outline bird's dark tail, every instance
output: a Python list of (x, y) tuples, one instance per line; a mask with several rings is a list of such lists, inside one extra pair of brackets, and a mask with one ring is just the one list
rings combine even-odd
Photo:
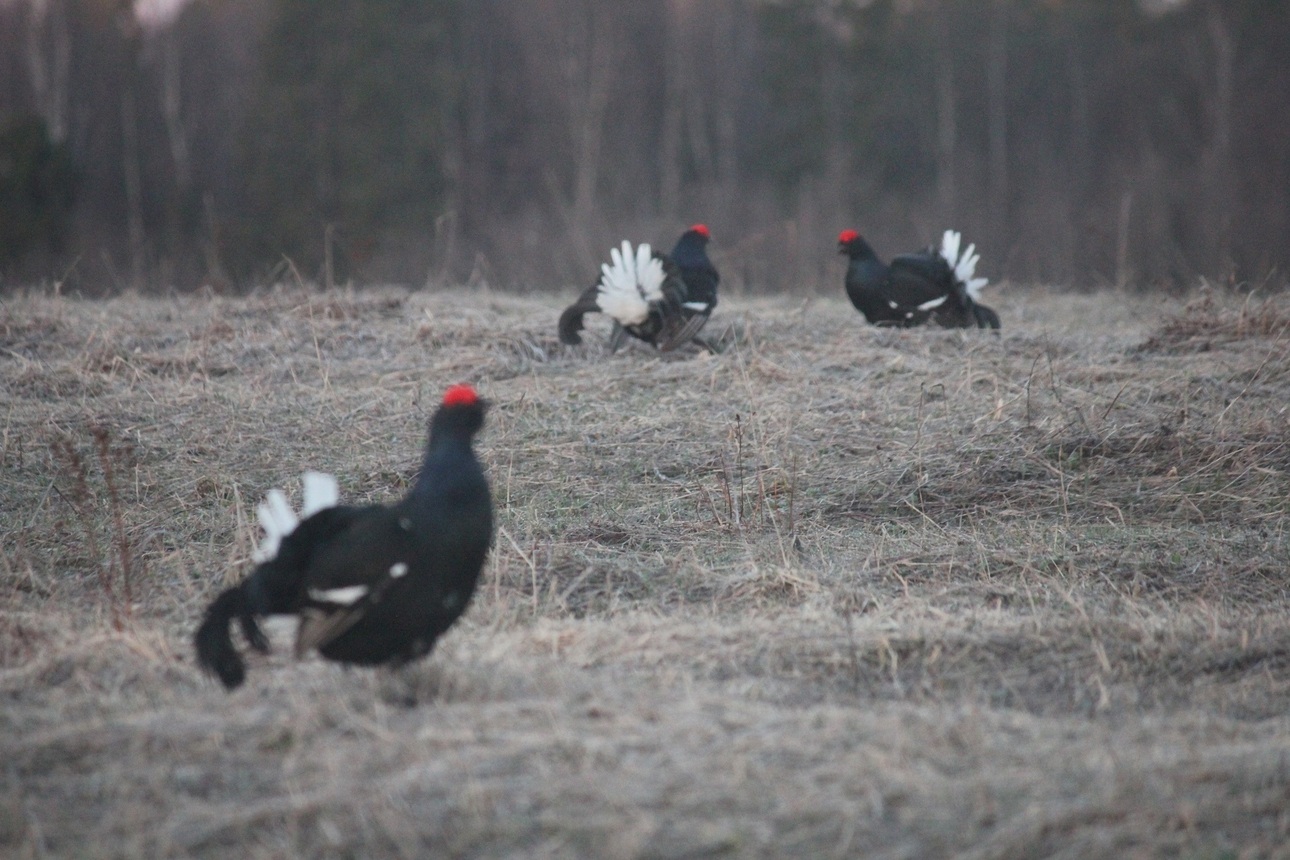
[(268, 643), (255, 621), (246, 591), (241, 584), (223, 591), (207, 609), (203, 620), (193, 637), (199, 665), (219, 678), (226, 688), (234, 689), (245, 680), (245, 663), (232, 643), (230, 627), (234, 618), (239, 621), (244, 634), (252, 646), (261, 651), (267, 651)]
[(974, 303), (972, 308), (978, 328), (987, 328), (998, 330), (1001, 328), (1001, 320), (997, 313), (992, 309), (986, 306)]
[(583, 318), (585, 314), (600, 311), (597, 299), (599, 285), (595, 285), (583, 293), (575, 303), (566, 308), (559, 318), (558, 329), (559, 338), (564, 344), (575, 345), (582, 343), (580, 333), (583, 328)]

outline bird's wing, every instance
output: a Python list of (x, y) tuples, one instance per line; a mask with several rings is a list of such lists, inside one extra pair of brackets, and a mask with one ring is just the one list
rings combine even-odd
[(677, 266), (667, 257), (660, 255), (655, 256), (662, 268), (662, 279), (658, 289), (658, 297), (656, 301), (666, 315), (679, 315), (689, 296), (687, 286)]
[(715, 301), (708, 301), (703, 297), (692, 296), (688, 284), (678, 267), (667, 258), (662, 258), (665, 266), (665, 279), (661, 288), (663, 297), (658, 306), (662, 324), (654, 342), (659, 350), (666, 352), (688, 343), (704, 327)]
[(296, 645), (297, 655), (322, 647), (342, 634), (360, 620), (371, 606), (381, 601), (389, 587), (407, 573), (415, 551), (411, 523), (389, 508), (377, 507), (368, 509), (329, 544), (315, 551), (308, 570), (307, 587), (303, 596)]
[(316, 556), (329, 547), (372, 508), (348, 506), (338, 506), (323, 509), (308, 517), (282, 539), (274, 557), (262, 562), (248, 578), (245, 586), (253, 614), (268, 615), (294, 612), (299, 602), (303, 585)]
[(911, 309), (924, 308), (929, 303), (952, 294), (954, 285), (951, 271), (941, 257), (922, 253), (899, 255), (890, 263), (885, 292), (888, 298), (902, 308)]
[(708, 314), (704, 312), (698, 312), (684, 320), (682, 324), (667, 332), (665, 339), (659, 340), (658, 349), (663, 353), (684, 345), (694, 339), (704, 327), (708, 319)]
[(701, 302), (707, 305), (709, 313), (716, 305), (719, 281), (719, 273), (710, 265), (705, 266), (681, 267), (681, 274), (687, 289), (687, 299), (691, 302)]

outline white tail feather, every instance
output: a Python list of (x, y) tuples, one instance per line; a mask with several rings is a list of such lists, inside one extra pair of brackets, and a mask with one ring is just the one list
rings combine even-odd
[(975, 244), (970, 244), (960, 257), (961, 235), (958, 231), (946, 230), (943, 236), (940, 254), (953, 270), (955, 279), (963, 284), (970, 298), (974, 301), (979, 301), (981, 289), (989, 283), (988, 279), (975, 277), (975, 269), (980, 256), (975, 249)]
[(597, 303), (602, 311), (623, 325), (639, 325), (648, 318), (650, 303), (662, 299), (662, 285), (665, 278), (662, 262), (653, 258), (650, 246), (644, 242), (633, 251), (630, 242), (624, 241), (619, 249), (611, 249), (611, 264), (602, 264)]
[(946, 230), (943, 235), (940, 255), (948, 262), (951, 267), (955, 267), (961, 242), (961, 234), (953, 230)]
[(302, 504), (301, 517), (306, 518), (320, 510), (337, 506), (339, 499), (339, 491), (336, 479), (330, 474), (313, 471), (308, 471), (302, 474)]
[(299, 517), (292, 509), (284, 493), (275, 488), (268, 491), (263, 501), (256, 506), (257, 518), (264, 532), (264, 536), (258, 548), (253, 552), (252, 557), (255, 562), (262, 563), (276, 557), (283, 539), (295, 530), (302, 518), (307, 518), (320, 510), (335, 506), (339, 499), (338, 485), (334, 477), (328, 474), (310, 471), (302, 474), (302, 509)]
[(276, 557), (282, 539), (291, 533), (298, 524), (298, 520), (282, 491), (275, 488), (270, 490), (263, 501), (257, 507), (257, 517), (265, 534), (258, 549), (251, 555), (256, 562), (263, 562)]

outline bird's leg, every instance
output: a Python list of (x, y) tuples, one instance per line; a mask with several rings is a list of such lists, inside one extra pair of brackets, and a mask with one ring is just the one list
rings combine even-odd
[(626, 336), (626, 331), (619, 323), (615, 322), (609, 340), (609, 349), (611, 353), (615, 353), (622, 345)]
[(424, 675), (418, 665), (411, 661), (398, 661), (383, 665), (378, 670), (378, 693), (382, 700), (394, 705), (411, 709), (423, 701), (431, 701), (441, 694), (441, 673), (433, 667), (429, 667)]
[(260, 653), (267, 654), (270, 650), (269, 640), (257, 623), (253, 615), (249, 614), (239, 615), (239, 623), (244, 637), (251, 648)]
[(716, 355), (721, 354), (722, 350), (708, 340), (700, 336), (695, 336), (692, 341), (697, 344), (702, 348), (708, 351), (709, 354)]

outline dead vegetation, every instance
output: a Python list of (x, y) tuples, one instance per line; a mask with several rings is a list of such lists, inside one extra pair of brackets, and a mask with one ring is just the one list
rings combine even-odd
[[(0, 303), (0, 464), (4, 486), (0, 580), (0, 845), (7, 856), (932, 857), (1290, 857), (1290, 551), (1290, 305), (1209, 292), (1178, 308), (1112, 294), (1073, 296), (1014, 289), (1000, 303), (1004, 334), (867, 329), (843, 301), (725, 300), (711, 324), (725, 351), (661, 358), (637, 347), (609, 357), (593, 331), (587, 346), (567, 350), (553, 338), (560, 301), (487, 294), (273, 290), (247, 298), (86, 301), (28, 296)], [(206, 599), (250, 563), (253, 503), (275, 484), (296, 493), (303, 468), (334, 471), (348, 500), (385, 500), (402, 492), (416, 466), (425, 420), (444, 385), (472, 381), (495, 403), (481, 445), (500, 513), (496, 544), (476, 603), (430, 659), (395, 676), (291, 661), (285, 648), (252, 664), (247, 686), (231, 696), (193, 669), (188, 638)]]

